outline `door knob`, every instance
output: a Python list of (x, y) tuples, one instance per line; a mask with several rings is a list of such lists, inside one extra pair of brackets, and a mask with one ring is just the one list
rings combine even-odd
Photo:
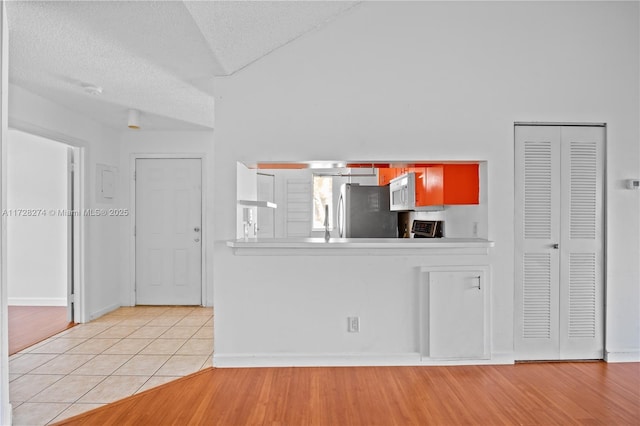
[(194, 230), (195, 232), (199, 232), (200, 231), (200, 227), (195, 227)]
[(559, 245), (560, 244), (556, 243), (552, 245), (552, 248), (555, 249), (559, 249)]

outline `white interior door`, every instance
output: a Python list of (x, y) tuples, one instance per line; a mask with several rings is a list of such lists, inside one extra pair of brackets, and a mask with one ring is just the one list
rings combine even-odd
[(515, 265), (515, 344), (516, 358), (521, 360), (584, 359), (602, 358), (603, 352), (603, 286), (602, 266), (603, 238), (603, 164), (604, 128), (571, 126), (516, 126), (515, 137), (516, 168), (515, 173), (516, 190), (515, 203), (516, 242)]
[(200, 305), (202, 300), (201, 265), (202, 224), (201, 215), (201, 159), (136, 159), (136, 305)]

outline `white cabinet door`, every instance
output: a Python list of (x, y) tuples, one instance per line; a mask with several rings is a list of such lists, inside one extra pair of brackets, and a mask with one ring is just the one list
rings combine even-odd
[(295, 179), (291, 178), (286, 180), (286, 237), (307, 237), (311, 236), (312, 224), (313, 187), (310, 178), (304, 179)]
[(488, 287), (487, 273), (485, 268), (469, 269), (458, 269), (452, 266), (451, 270), (433, 271), (428, 271), (428, 343), (428, 357), (433, 358), (440, 358), (461, 359), (482, 358), (488, 355), (487, 336), (487, 315), (486, 298)]

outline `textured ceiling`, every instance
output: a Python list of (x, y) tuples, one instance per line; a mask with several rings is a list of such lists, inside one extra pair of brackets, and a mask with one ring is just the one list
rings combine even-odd
[[(146, 130), (174, 130), (214, 128), (214, 77), (230, 75), (309, 31), (321, 26), (357, 3), (329, 1), (298, 2), (204, 1), (191, 2), (169, 1), (6, 1), (9, 30), (9, 46), (10, 82), (114, 128), (125, 128), (128, 108), (135, 108), (142, 112), (141, 127)], [(99, 96), (86, 94), (80, 85), (84, 83), (102, 86), (103, 94)]]
[(275, 2), (245, 1), (231, 1), (199, 2), (184, 2), (218, 60), (222, 69), (220, 75), (231, 74), (276, 49), (295, 39), (306, 32), (322, 25), (338, 14), (352, 7), (356, 2), (324, 1), (285, 1)]

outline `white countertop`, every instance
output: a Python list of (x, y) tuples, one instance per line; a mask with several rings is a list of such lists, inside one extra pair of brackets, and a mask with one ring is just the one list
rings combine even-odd
[(332, 238), (327, 242), (322, 238), (265, 238), (255, 239), (240, 239), (228, 241), (227, 246), (235, 248), (250, 248), (331, 248), (335, 249), (346, 248), (426, 248), (437, 247), (441, 248), (454, 247), (493, 247), (495, 242), (484, 239), (476, 238), (385, 238)]
[(388, 238), (332, 238), (327, 242), (322, 238), (263, 238), (259, 239), (242, 239), (227, 241), (226, 245), (236, 250), (237, 255), (246, 250), (255, 254), (263, 250), (267, 251), (297, 249), (305, 249), (304, 252), (322, 250), (337, 251), (359, 249), (382, 249), (386, 251), (413, 251), (436, 250), (440, 251), (444, 249), (471, 249), (486, 253), (487, 249), (494, 246), (494, 241), (478, 238), (420, 238), (416, 239)]

